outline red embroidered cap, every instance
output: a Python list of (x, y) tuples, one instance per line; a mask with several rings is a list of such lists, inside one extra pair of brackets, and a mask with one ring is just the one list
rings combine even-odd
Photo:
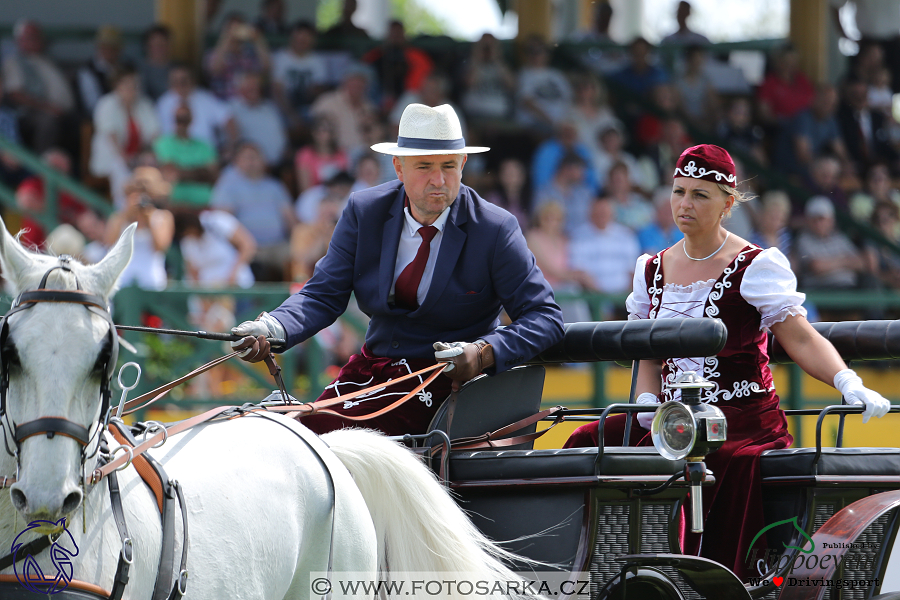
[(687, 149), (682, 153), (677, 162), (673, 178), (680, 177), (689, 177), (732, 186), (736, 186), (736, 169), (733, 161), (728, 152), (719, 146), (708, 144), (701, 144)]

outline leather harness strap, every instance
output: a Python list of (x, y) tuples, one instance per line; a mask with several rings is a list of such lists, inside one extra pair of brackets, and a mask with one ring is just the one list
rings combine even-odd
[(461, 450), (515, 446), (538, 439), (565, 419), (562, 415), (557, 416), (552, 425), (544, 430), (509, 438), (496, 439), (503, 436), (510, 434), (535, 424), (545, 418), (564, 409), (560, 405), (534, 414), (494, 431), (477, 436), (456, 439), (451, 441), (451, 449)]
[[(157, 506), (161, 515), (163, 512), (164, 493), (163, 489), (164, 483), (157, 472), (152, 468), (148, 460), (147, 456), (141, 455), (134, 455), (132, 462), (136, 470), (142, 479), (152, 492), (156, 500)], [(114, 422), (110, 422), (109, 431), (119, 444), (127, 446), (133, 447), (136, 445), (125, 436), (118, 423)]]

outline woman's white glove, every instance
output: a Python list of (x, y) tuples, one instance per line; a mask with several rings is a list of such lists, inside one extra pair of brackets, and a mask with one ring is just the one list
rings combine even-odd
[(880, 394), (865, 387), (860, 377), (852, 369), (845, 369), (838, 372), (834, 378), (834, 387), (841, 393), (848, 404), (866, 406), (863, 415), (863, 423), (867, 422), (872, 416), (881, 417), (887, 414), (891, 406), (889, 401)]
[[(637, 414), (637, 420), (641, 427), (645, 429), (650, 430), (655, 413), (651, 412), (642, 412)], [(636, 404), (650, 405), (655, 404), (659, 404), (659, 400), (657, 396), (651, 393), (644, 392), (639, 395), (636, 400)]]

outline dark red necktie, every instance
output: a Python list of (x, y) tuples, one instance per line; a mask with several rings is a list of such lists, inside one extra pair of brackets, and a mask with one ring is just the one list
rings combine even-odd
[(398, 277), (395, 286), (395, 304), (399, 307), (413, 310), (418, 308), (417, 293), (430, 253), (430, 243), (438, 231), (433, 225), (419, 228), (418, 233), (422, 238), (422, 242), (413, 261), (406, 266)]

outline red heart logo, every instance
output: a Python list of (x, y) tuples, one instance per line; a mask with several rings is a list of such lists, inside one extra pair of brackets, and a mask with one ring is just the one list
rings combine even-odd
[(774, 577), (772, 580), (775, 585), (778, 586), (779, 586), (783, 583), (784, 579), (783, 577)]

